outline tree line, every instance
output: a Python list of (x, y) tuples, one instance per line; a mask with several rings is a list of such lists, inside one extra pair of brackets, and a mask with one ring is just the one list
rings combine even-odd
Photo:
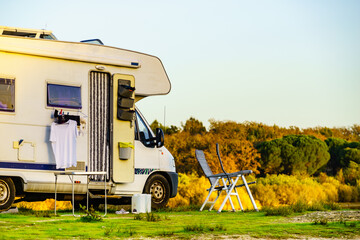
[(150, 125), (152, 129), (159, 127), (163, 129), (165, 133), (166, 146), (176, 159), (177, 172), (189, 174), (193, 173), (201, 175), (201, 169), (194, 156), (195, 149), (203, 150), (211, 168), (216, 172), (220, 172), (221, 170), (216, 153), (215, 144), (219, 142), (222, 159), (228, 172), (244, 169), (252, 169), (259, 177), (268, 174), (304, 175), (313, 176), (322, 173), (332, 176), (339, 176), (344, 182), (355, 185), (360, 180), (360, 125), (354, 125), (350, 127), (335, 128), (321, 127), (301, 129), (294, 126), (286, 128), (274, 125), (269, 126), (262, 123), (248, 122), (240, 123), (232, 121), (222, 121), (210, 120), (210, 128), (206, 129), (201, 121), (191, 117), (179, 127), (173, 126), (165, 127), (156, 120)]

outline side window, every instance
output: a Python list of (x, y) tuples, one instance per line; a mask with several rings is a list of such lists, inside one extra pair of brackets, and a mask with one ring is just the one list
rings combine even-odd
[(136, 134), (138, 133), (140, 138), (139, 140), (146, 146), (149, 147), (155, 147), (152, 135), (150, 131), (146, 125), (144, 121), (139, 115), (136, 111), (137, 127), (135, 128), (137, 133)]
[(0, 111), (15, 112), (15, 79), (0, 78)]
[(79, 86), (60, 85), (56, 84), (52, 84), (48, 83), (47, 86), (47, 106), (54, 107), (62, 107), (67, 108), (80, 109), (82, 108), (81, 95), (81, 87)]

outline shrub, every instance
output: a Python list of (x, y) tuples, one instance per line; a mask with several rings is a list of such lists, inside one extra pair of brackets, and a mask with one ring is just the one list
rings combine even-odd
[(278, 207), (265, 207), (261, 210), (265, 212), (265, 216), (288, 216), (295, 212), (293, 210), (290, 206), (282, 206)]
[[(14, 204), (19, 208), (25, 208), (34, 210), (39, 211), (43, 211), (54, 210), (55, 202), (55, 200), (53, 199), (46, 199), (45, 201), (29, 202), (21, 202)], [(72, 209), (72, 206), (70, 201), (57, 201), (56, 203), (57, 210), (68, 210)]]
[(308, 210), (308, 205), (302, 201), (299, 201), (295, 203), (296, 204), (291, 205), (291, 209), (295, 212), (298, 213), (302, 213)]
[(86, 206), (82, 206), (80, 203), (80, 209), (81, 207), (82, 211), (86, 213), (86, 215), (80, 217), (80, 221), (84, 222), (88, 222), (101, 221), (103, 220), (101, 216), (94, 210), (93, 206), (91, 206), (87, 211)]
[(309, 204), (308, 211), (324, 211), (325, 209), (324, 204), (321, 202), (318, 202), (314, 203), (310, 205)]
[(300, 201), (308, 205), (313, 205), (318, 203), (323, 204), (323, 203), (346, 202), (357, 201), (359, 198), (360, 186), (350, 186), (342, 183), (334, 177), (328, 177), (325, 173), (321, 173), (318, 178), (315, 178), (303, 176), (273, 175), (268, 175), (264, 178), (259, 178), (256, 185), (253, 188), (254, 198), (258, 200), (262, 206), (270, 206), (293, 205)]
[(258, 200), (262, 206), (270, 206), (289, 205), (293, 205), (301, 201), (305, 204), (311, 204), (320, 201), (327, 201), (328, 197), (326, 192), (321, 184), (310, 177), (294, 176), (282, 175), (268, 175), (264, 178), (259, 178), (256, 185), (253, 188), (254, 198)]
[(318, 224), (323, 225), (327, 225), (328, 223), (328, 219), (325, 217), (317, 217), (319, 218), (314, 218), (313, 220), (313, 224), (317, 225)]
[(146, 220), (149, 222), (155, 222), (160, 221), (160, 216), (153, 213), (148, 213), (147, 211), (146, 216)]
[(350, 202), (354, 200), (355, 200), (356, 202), (358, 193), (356, 187), (343, 184), (339, 186), (339, 201), (342, 202)]
[(201, 224), (200, 225), (196, 224), (192, 225), (188, 225), (184, 227), (184, 231), (187, 232), (207, 232), (222, 231), (226, 231), (226, 229), (225, 227), (220, 225), (212, 226), (205, 226)]
[(204, 226), (200, 224), (201, 225), (194, 224), (196, 225), (189, 225), (184, 227), (184, 231), (187, 232), (203, 232), (204, 230)]
[(334, 202), (326, 202), (328, 203), (324, 203), (324, 207), (329, 210), (340, 210), (341, 208), (341, 207), (338, 203)]

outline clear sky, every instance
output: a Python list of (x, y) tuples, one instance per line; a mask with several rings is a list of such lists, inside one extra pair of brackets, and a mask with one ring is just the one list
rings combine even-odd
[(162, 60), (172, 85), (172, 89), (169, 95), (148, 98), (139, 102), (138, 106), (151, 124), (154, 119), (164, 122), (164, 108), (166, 107), (166, 125), (179, 125), (191, 116), (198, 119), (208, 126), (208, 119), (261, 122), (270, 125), (308, 127), (324, 126), (331, 127), (346, 127), (360, 123), (360, 1), (356, 0), (247, 0), (200, 1), (192, 0), (173, 1), (147, 0), (130, 1), (116, 0), (63, 0), (59, 1), (45, 0), (0, 0), (0, 25), (15, 27), (36, 28), (52, 30), (59, 40), (78, 41), (86, 39), (99, 38), (107, 45), (143, 52), (157, 56)]

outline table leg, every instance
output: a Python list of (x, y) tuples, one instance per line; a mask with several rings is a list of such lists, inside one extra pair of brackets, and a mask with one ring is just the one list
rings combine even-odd
[(73, 181), (74, 176), (72, 175), (71, 174), (72, 188), (72, 204), (73, 210), (72, 208), (73, 216), (75, 216), (74, 211), (74, 179)]
[(88, 209), (89, 200), (89, 192), (88, 188), (89, 184), (89, 175), (87, 175), (87, 211), (89, 208)]
[(106, 216), (107, 212), (107, 198), (106, 185), (106, 181), (107, 175), (108, 174), (104, 175), (104, 184), (105, 198), (105, 211), (104, 218)]
[(56, 208), (57, 194), (57, 175), (55, 175), (55, 204), (54, 213), (56, 216)]

